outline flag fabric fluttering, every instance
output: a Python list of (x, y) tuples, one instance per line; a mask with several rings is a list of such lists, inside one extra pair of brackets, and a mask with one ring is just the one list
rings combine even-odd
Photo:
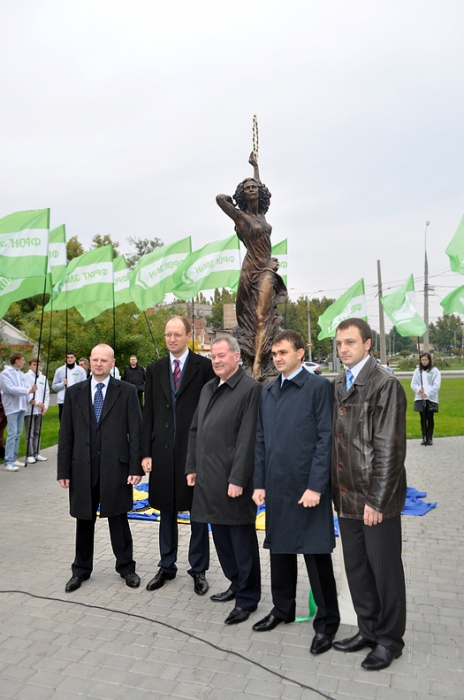
[(63, 277), (66, 272), (67, 261), (66, 240), (66, 234), (65, 225), (61, 225), (51, 230), (49, 234), (48, 263), (48, 267), (47, 271), (51, 278), (51, 284), (54, 285)]
[(398, 334), (403, 337), (421, 337), (427, 330), (426, 325), (416, 310), (415, 299), (414, 278), (411, 274), (405, 284), (400, 288), (391, 294), (381, 297), (381, 302), (385, 312), (395, 326)]
[(72, 260), (67, 267), (66, 273), (53, 289), (52, 295), (45, 309), (47, 311), (68, 309), (74, 306), (79, 306), (88, 302), (110, 300), (112, 304), (114, 290), (113, 281), (113, 250), (112, 245), (106, 245), (92, 250)]
[(318, 339), (330, 338), (335, 336), (337, 326), (344, 320), (355, 317), (360, 318), (367, 321), (367, 314), (365, 294), (364, 279), (362, 278), (326, 309), (322, 315), (318, 318), (318, 324), (321, 328)]
[[(129, 269), (126, 261), (124, 255), (119, 255), (113, 260), (114, 274), (114, 307), (124, 303), (132, 303), (132, 298), (130, 294), (130, 290)], [(85, 304), (77, 305), (76, 308), (86, 322), (96, 317), (105, 311), (113, 307), (113, 300), (108, 299), (100, 301), (92, 301)]]
[(42, 277), (47, 273), (50, 209), (17, 212), (0, 219), (0, 275), (12, 279), (24, 279), (30, 277)]
[(284, 239), (284, 240), (272, 246), (272, 256), (278, 258), (279, 266), (278, 272), (282, 279), (285, 285), (287, 285), (287, 249), (288, 239)]
[(440, 303), (443, 308), (445, 314), (449, 314), (453, 313), (464, 314), (464, 286), (462, 286), (448, 294)]
[(23, 279), (13, 279), (0, 277), (0, 318), (4, 317), (10, 306), (13, 302), (41, 294), (52, 291), (48, 278), (45, 285), (45, 275), (41, 277), (31, 277)]
[(191, 253), (173, 275), (173, 281), (175, 285), (171, 292), (178, 298), (184, 300), (188, 300), (194, 297), (200, 291), (218, 288), (233, 287), (237, 282), (240, 273), (239, 240), (235, 234), (227, 239), (210, 243), (202, 248)]
[(171, 244), (162, 246), (154, 251), (141, 257), (138, 261), (136, 267), (130, 274), (130, 294), (133, 301), (141, 311), (163, 301), (165, 294), (171, 292), (174, 286), (173, 274), (183, 262), (191, 251), (191, 236)]
[(445, 251), (450, 260), (450, 266), (452, 271), (457, 273), (464, 274), (464, 216), (463, 216), (454, 236)]

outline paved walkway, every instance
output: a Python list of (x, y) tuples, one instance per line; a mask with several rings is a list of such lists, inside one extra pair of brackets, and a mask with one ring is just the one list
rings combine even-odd
[[(64, 586), (69, 577), (74, 541), (74, 521), (68, 516), (67, 495), (55, 482), (56, 448), (44, 451), (50, 461), (11, 473), (0, 471), (0, 526), (1, 530), (0, 625), (0, 697), (27, 700), (76, 700), (80, 698), (151, 700), (170, 697), (214, 700), (280, 698), (287, 700), (313, 700), (317, 698), (391, 700), (439, 700), (464, 697), (464, 627), (463, 465), (464, 437), (435, 440), (434, 448), (423, 448), (416, 440), (408, 445), (408, 483), (429, 493), (426, 500), (439, 502), (437, 508), (423, 517), (404, 517), (404, 556), (407, 584), (408, 616), (404, 655), (385, 671), (370, 673), (360, 667), (364, 653), (348, 655), (333, 651), (314, 658), (308, 652), (313, 630), (310, 623), (282, 625), (270, 633), (253, 633), (251, 625), (270, 611), (268, 556), (263, 552), (263, 599), (257, 612), (245, 623), (230, 628), (222, 624), (232, 604), (215, 604), (194, 594), (190, 577), (185, 573), (188, 526), (181, 526), (180, 571), (176, 579), (155, 593), (146, 592), (145, 585), (157, 569), (157, 524), (132, 520), (141, 588), (131, 591), (116, 574), (105, 521), (97, 524), (95, 569), (91, 579), (73, 594), (65, 594)], [(212, 593), (224, 590), (227, 586), (214, 555), (208, 577)], [(306, 576), (301, 572), (297, 615), (307, 614)], [(354, 628), (342, 625), (338, 637), (354, 633)], [(339, 551), (334, 554), (337, 576), (339, 572)]]

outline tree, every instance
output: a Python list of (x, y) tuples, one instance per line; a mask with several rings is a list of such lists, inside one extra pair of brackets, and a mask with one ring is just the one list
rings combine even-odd
[(152, 252), (156, 249), (163, 246), (164, 244), (162, 240), (158, 238), (150, 239), (143, 239), (131, 236), (127, 239), (131, 246), (135, 247), (135, 253), (126, 257), (128, 265), (131, 269), (134, 268), (140, 257)]
[(332, 304), (334, 300), (323, 297), (322, 300), (315, 298), (308, 300), (308, 296), (301, 296), (296, 302), (288, 301), (278, 305), (278, 309), (283, 318), (283, 327), (288, 329), (297, 331), (307, 343), (308, 339), (308, 304), (309, 309), (311, 336), (312, 347), (311, 348), (313, 357), (317, 357), (330, 354), (332, 347), (332, 339), (328, 339), (318, 340), (317, 336), (320, 331), (320, 328), (317, 322), (319, 318), (328, 306)]
[(454, 314), (446, 314), (438, 318), (435, 324), (431, 323), (429, 326), (429, 335), (430, 341), (436, 349), (442, 352), (450, 353), (451, 348), (462, 345), (462, 329), (460, 317)]
[(67, 258), (68, 262), (77, 257), (78, 257), (84, 253), (84, 249), (77, 236), (72, 236), (67, 242), (66, 246), (67, 254)]
[(117, 257), (119, 254), (119, 242), (113, 242), (110, 235), (106, 233), (104, 236), (97, 234), (93, 237), (92, 242), (91, 249), (95, 249), (103, 246), (112, 245), (113, 249), (113, 258)]
[(223, 307), (224, 303), (231, 303), (236, 301), (236, 294), (228, 289), (223, 288), (221, 293), (217, 287), (214, 291), (214, 295), (210, 300), (212, 305), (211, 310), (212, 314), (205, 319), (214, 329), (223, 329)]

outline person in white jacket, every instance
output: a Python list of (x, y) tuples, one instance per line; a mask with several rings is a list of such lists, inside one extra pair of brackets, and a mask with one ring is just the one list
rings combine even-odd
[(25, 362), (24, 356), (18, 352), (10, 354), (9, 363), (0, 374), (0, 387), (2, 394), (3, 405), (8, 425), (8, 432), (5, 449), (4, 470), (9, 471), (18, 471), (18, 466), (26, 466), (17, 460), (20, 438), (22, 432), (27, 399), (27, 395), (33, 393), (38, 389), (36, 384), (30, 385), (26, 380), (25, 375), (21, 370)]
[(26, 459), (26, 464), (32, 464), (36, 462), (47, 461), (46, 457), (40, 455), (40, 440), (42, 423), (43, 417), (48, 409), (49, 405), (49, 388), (48, 381), (40, 370), (40, 362), (38, 362), (38, 358), (34, 357), (29, 362), (29, 370), (25, 376), (27, 382), (32, 386), (36, 384), (38, 388), (34, 395), (28, 398), (25, 417), (25, 428), (26, 450), (27, 454)]
[(419, 367), (415, 369), (411, 383), (411, 387), (415, 393), (414, 411), (420, 413), (422, 437), (421, 445), (430, 446), (433, 444), (434, 421), (434, 413), (438, 411), (438, 393), (441, 383), (441, 373), (433, 364), (431, 355), (427, 352), (420, 353), (420, 362)]
[(67, 387), (78, 383), (87, 379), (86, 371), (76, 363), (76, 354), (72, 351), (68, 350), (66, 354), (66, 363), (57, 369), (54, 376), (52, 384), (52, 389), (57, 392), (57, 401), (59, 412), (59, 419), (61, 423), (62, 413), (66, 390)]

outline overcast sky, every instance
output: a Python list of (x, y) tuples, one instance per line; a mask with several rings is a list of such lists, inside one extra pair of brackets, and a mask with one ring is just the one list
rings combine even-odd
[(416, 282), (418, 310), (423, 314), (422, 299), (425, 221), (429, 221), (427, 247), (433, 294), (431, 298), (430, 320), (443, 313), (438, 301), (464, 282), (464, 277), (450, 272), (445, 250), (464, 213), (464, 54), (462, 40), (464, 9), (463, 0), (316, 0), (168, 0), (13, 0), (0, 8), (0, 114), (1, 162), (0, 217), (19, 210), (51, 207), (52, 227), (66, 223), (68, 238), (76, 234), (87, 249), (94, 234), (109, 234), (127, 251), (127, 237), (159, 237), (167, 244), (191, 234), (194, 249), (231, 235), (234, 225), (215, 204), (216, 193), (233, 194), (239, 181), (253, 173), (247, 161), (251, 148), (252, 116), (258, 114), (261, 178), (273, 194), (267, 219), (273, 227), (273, 243), (289, 238), (289, 294), (294, 300), (302, 292), (337, 297), (361, 277), (365, 277), (370, 322), (377, 329), (376, 262), (380, 258), (385, 293), (399, 287), (412, 272)]

